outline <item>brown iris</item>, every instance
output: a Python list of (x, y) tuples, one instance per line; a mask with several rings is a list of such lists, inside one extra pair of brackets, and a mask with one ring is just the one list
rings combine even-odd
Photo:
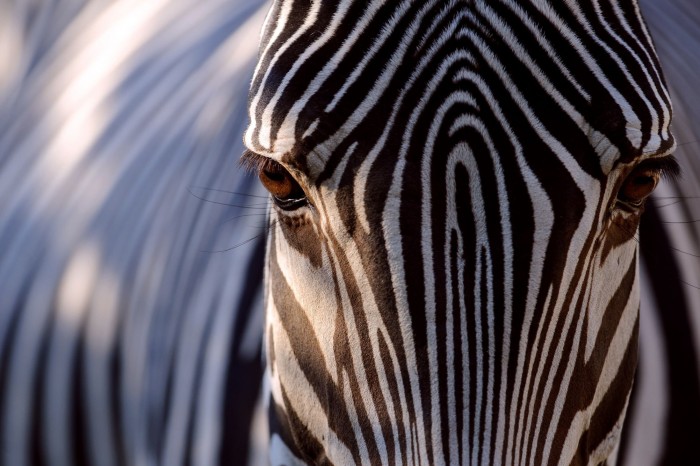
[(655, 189), (661, 177), (661, 171), (655, 168), (645, 168), (641, 167), (632, 171), (623, 184), (618, 195), (618, 199), (623, 202), (635, 206), (641, 206), (644, 201)]
[(266, 162), (259, 170), (258, 175), (263, 185), (272, 195), (277, 205), (284, 209), (289, 210), (299, 207), (306, 203), (306, 196), (302, 188), (287, 170), (280, 164), (268, 158)]

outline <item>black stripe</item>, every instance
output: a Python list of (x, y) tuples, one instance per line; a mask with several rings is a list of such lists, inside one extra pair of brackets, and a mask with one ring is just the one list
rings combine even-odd
[(700, 379), (698, 372), (697, 350), (691, 328), (688, 323), (692, 321), (683, 283), (683, 277), (670, 242), (670, 238), (664, 228), (654, 202), (650, 199), (640, 223), (640, 237), (641, 253), (650, 275), (656, 306), (658, 320), (661, 324), (665, 346), (669, 392), (668, 409), (666, 424), (665, 449), (661, 460), (661, 464), (684, 464), (688, 459), (696, 456), (698, 441), (700, 436)]
[[(273, 291), (273, 299), (280, 316), (280, 320), (289, 339), (293, 354), (316, 396), (320, 402), (329, 421), (329, 425), (355, 456), (355, 460), (359, 462), (358, 450), (348, 412), (345, 407), (345, 402), (341, 397), (342, 387), (335, 387), (323, 360), (321, 347), (315, 336), (315, 331), (285, 280), (281, 270), (275, 258), (275, 247), (270, 250), (269, 275), (274, 278), (275, 287)], [(367, 430), (367, 422), (361, 422), (367, 446), (372, 457), (378, 457), (378, 451), (371, 430)], [(316, 453), (306, 451), (305, 448), (312, 446), (314, 441), (308, 439), (303, 441), (304, 445), (297, 445), (306, 454)], [(361, 401), (353, 389), (358, 415), (362, 418)], [(291, 405), (285, 401), (286, 409), (291, 411)]]

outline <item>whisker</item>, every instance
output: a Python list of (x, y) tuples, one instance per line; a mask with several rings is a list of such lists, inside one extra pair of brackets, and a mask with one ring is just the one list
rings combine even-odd
[(631, 239), (634, 239), (639, 245), (640, 241), (638, 235), (637, 237), (638, 230), (631, 231), (621, 225), (617, 225), (615, 226), (631, 236)]
[(267, 213), (263, 212), (260, 213), (242, 214), (227, 219), (222, 222), (222, 225), (234, 220), (247, 217), (258, 217), (262, 216), (263, 217), (267, 215)]
[[(700, 255), (685, 251), (682, 250), (670, 245), (668, 245), (669, 248), (678, 253), (696, 258), (700, 258)], [(700, 290), (700, 286), (694, 285), (683, 280), (680, 280), (681, 283), (692, 288)], [(640, 245), (640, 238), (636, 235), (632, 235), (632, 239), (634, 239)], [(629, 233), (629, 232), (619, 225), (618, 227)]]
[(680, 282), (690, 287), (695, 289), (700, 290), (700, 286), (694, 285), (687, 282), (683, 280), (679, 280), (682, 281)]
[[(668, 245), (669, 248), (679, 253), (696, 258), (700, 258), (700, 254), (696, 254), (691, 252), (685, 251), (682, 250), (670, 245)], [(632, 237), (639, 245), (640, 241), (639, 237), (635, 234), (633, 234)], [(623, 227), (619, 225), (617, 225), (617, 227), (628, 233), (632, 233)]]
[(684, 251), (669, 245), (670, 248), (675, 251), (692, 257), (699, 258), (700, 258), (700, 254), (695, 254), (690, 252)]
[(256, 195), (247, 193), (231, 191), (213, 188), (209, 188), (198, 186), (192, 186), (191, 189), (201, 189), (207, 191), (217, 192), (245, 197), (250, 197), (263, 199), (267, 199), (270, 197), (266, 195)]
[[(223, 249), (219, 250), (200, 250), (201, 253), (207, 253), (212, 254), (229, 252), (253, 241), (267, 234), (269, 229), (276, 224), (277, 220), (273, 220), (270, 224), (265, 226), (259, 227), (254, 227), (257, 228), (263, 228), (265, 231), (237, 244), (228, 248)], [(249, 228), (255, 228), (251, 227)]]
[(700, 142), (700, 139), (695, 139), (697, 140), (693, 140), (678, 144), (677, 145), (676, 147), (682, 147), (691, 144)]
[[(669, 248), (681, 254), (696, 258), (700, 258), (700, 254), (696, 254), (691, 252), (685, 251), (670, 245), (669, 244)], [(633, 234), (632, 237), (639, 245), (640, 243), (640, 238), (635, 234)], [(626, 230), (618, 224), (618, 228), (620, 228), (627, 232), (627, 233), (631, 233), (632, 232)]]
[(675, 200), (677, 201), (670, 202), (666, 204), (658, 205), (656, 205), (657, 208), (661, 208), (670, 206), (675, 205), (683, 201), (681, 200)]
[(200, 252), (204, 253), (208, 253), (212, 254), (217, 253), (222, 253), (231, 251), (239, 247), (249, 243), (254, 240), (259, 238), (265, 234), (267, 233), (262, 233), (255, 236), (233, 246), (225, 249), (219, 250), (200, 250)]
[(267, 210), (267, 207), (257, 206), (253, 206), (234, 204), (217, 201), (215, 201), (201, 197), (197, 195), (188, 187), (188, 192), (194, 197), (202, 201), (219, 205), (230, 207), (235, 207), (239, 208), (252, 209)]
[(696, 220), (680, 221), (662, 221), (659, 223), (668, 224), (690, 224), (700, 222), (700, 219), (694, 219)]

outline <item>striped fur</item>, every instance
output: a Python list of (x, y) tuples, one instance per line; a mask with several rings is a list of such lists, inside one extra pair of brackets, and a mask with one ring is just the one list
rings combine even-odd
[[(224, 221), (259, 211), (202, 202), (187, 193), (187, 187), (201, 186), (258, 195), (255, 184), (232, 171), (239, 150), (238, 136), (245, 117), (243, 102), (261, 19), (258, 0), (174, 0), (155, 4), (118, 0), (110, 2), (20, 1), (0, 4), (0, 217), (0, 334), (5, 338), (0, 349), (0, 464), (19, 466), (26, 464), (245, 464), (246, 413), (250, 406), (248, 391), (255, 391), (255, 352), (261, 333), (254, 319), (258, 308), (246, 297), (256, 292), (255, 273), (247, 273), (258, 248), (249, 243), (235, 250), (194, 261), (200, 250), (225, 249), (258, 235), (255, 222)], [(685, 325), (698, 348), (698, 290), (683, 286), (687, 309), (656, 306), (673, 304), (674, 284), (665, 273), (647, 267), (642, 273), (639, 392), (631, 403), (623, 465), (692, 464), (698, 457), (697, 393), (689, 393), (693, 374), (684, 371), (698, 361), (674, 329)], [(680, 147), (676, 153), (684, 168), (683, 187), (661, 186), (659, 196), (700, 196), (696, 152), (700, 67), (700, 37), (696, 25), (700, 9), (694, 0), (642, 0), (675, 103), (674, 131)], [(691, 224), (664, 224), (670, 247), (697, 253), (698, 229)], [(651, 251), (676, 262), (684, 281), (697, 284), (699, 261), (689, 255), (658, 247)], [(55, 152), (57, 138), (70, 122), (80, 136), (91, 134), (105, 143)], [(664, 222), (698, 218), (695, 200), (689, 199), (658, 210)], [(79, 306), (83, 321), (76, 327), (62, 318), (70, 290), (90, 292), (91, 298)], [(50, 194), (47, 185), (31, 185), (47, 168), (64, 167), (77, 157), (82, 163), (68, 176), (55, 176)], [(52, 94), (56, 89), (73, 90), (100, 69), (108, 72), (58, 107)], [(221, 196), (195, 189), (195, 195), (219, 202), (258, 207), (256, 198)], [(91, 264), (97, 286), (70, 287), (82, 265)], [(107, 172), (120, 179), (104, 198), (91, 198), (89, 186), (103, 186)], [(110, 26), (127, 31), (131, 40), (109, 41)], [(41, 212), (33, 216), (18, 215), (7, 221), (8, 205), (22, 206), (13, 212)], [(74, 231), (64, 243), (54, 241), (80, 223), (92, 228)], [(110, 370), (95, 370), (106, 355), (115, 355)], [(82, 202), (65, 202), (69, 193), (95, 204), (88, 211)], [(193, 331), (197, 322), (208, 322), (205, 333)], [(69, 349), (46, 359), (43, 355), (60, 347)], [(643, 234), (642, 243), (663, 241)], [(59, 332), (68, 322), (76, 331)], [(69, 394), (68, 409), (57, 409), (64, 401)], [(677, 323), (662, 327), (662, 317)], [(659, 198), (658, 207), (675, 202)], [(145, 18), (139, 4), (152, 10)], [(78, 347), (75, 358), (64, 357)]]
[(293, 210), (274, 209), (268, 250), (266, 339), (274, 424), (271, 457), (276, 465), (296, 459), (315, 464), (596, 464), (614, 459), (637, 361), (639, 293), (636, 232), (641, 209), (623, 208), (617, 200), (619, 188), (636, 163), (671, 153), (675, 142), (670, 134), (671, 104), (651, 41), (635, 2), (321, 2), (277, 1), (269, 12), (250, 94), (250, 125), (244, 138), (249, 150), (285, 165), (307, 194), (308, 204)]
[[(260, 0), (238, 2), (207, 0), (80, 2), (63, 0), (44, 2), (0, 2), (0, 246), (0, 465), (59, 465), (244, 464), (250, 413), (260, 382), (260, 295), (263, 237), (231, 252), (212, 253), (260, 236), (264, 223), (265, 199), (254, 180), (236, 168), (245, 121), (245, 101), (265, 8)], [(205, 189), (213, 188), (260, 197), (240, 197)]]
[(674, 133), (679, 145), (675, 155), (683, 168), (682, 178), (676, 182), (662, 184), (655, 194), (654, 207), (645, 214), (640, 231), (642, 282), (640, 329), (640, 363), (626, 428), (622, 465), (669, 465), (697, 463), (700, 458), (700, 379), (700, 257), (700, 223), (691, 221), (700, 218), (700, 159), (697, 154), (700, 147), (700, 94), (697, 90), (697, 83), (700, 78), (700, 32), (696, 26), (700, 16), (700, 4), (687, 0), (664, 2), (656, 0), (642, 0), (641, 4), (657, 47), (674, 103)]

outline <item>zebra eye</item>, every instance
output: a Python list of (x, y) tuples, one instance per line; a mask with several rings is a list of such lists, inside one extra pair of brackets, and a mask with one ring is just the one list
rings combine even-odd
[(664, 178), (673, 180), (679, 178), (681, 171), (680, 166), (676, 160), (671, 154), (663, 157), (653, 157), (645, 160), (632, 170), (623, 183), (618, 193), (617, 198), (619, 204), (632, 208), (637, 208), (641, 207), (657, 186), (661, 178)]
[(653, 191), (656, 187), (661, 177), (661, 171), (657, 168), (648, 168), (640, 167), (633, 170), (625, 180), (618, 194), (618, 200), (628, 205), (636, 207), (640, 207)]
[(263, 185), (271, 194), (275, 203), (284, 210), (293, 210), (303, 206), (307, 203), (306, 195), (302, 188), (285, 168), (280, 164), (267, 158), (267, 162), (259, 168), (258, 174), (259, 178)]

